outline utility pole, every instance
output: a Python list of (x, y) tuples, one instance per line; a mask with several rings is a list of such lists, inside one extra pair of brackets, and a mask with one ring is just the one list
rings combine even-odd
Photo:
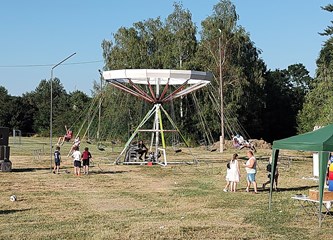
[(100, 141), (100, 127), (101, 113), (102, 97), (102, 87), (103, 89), (102, 82), (103, 78), (102, 71), (100, 70), (98, 70), (100, 74), (100, 91), (99, 96), (100, 94), (99, 99), (99, 110), (98, 108), (99, 112), (98, 125), (97, 136), (97, 140)]
[(221, 104), (220, 102), (221, 108), (221, 117), (220, 115), (221, 121), (221, 127), (220, 144), (220, 152), (223, 153), (224, 147), (224, 112), (223, 95), (223, 87), (222, 70), (222, 60), (221, 39), (222, 35), (221, 34), (221, 30), (219, 29), (220, 34), (219, 39), (219, 69), (220, 87), (220, 98)]
[(50, 170), (52, 173), (53, 152), (52, 145), (52, 135), (53, 117), (53, 71), (56, 67), (60, 65), (67, 60), (76, 54), (77, 53), (74, 53), (72, 54), (58, 63), (54, 65), (51, 69), (50, 89)]

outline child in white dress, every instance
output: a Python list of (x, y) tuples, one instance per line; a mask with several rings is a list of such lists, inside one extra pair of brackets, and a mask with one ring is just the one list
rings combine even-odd
[(224, 189), (223, 190), (224, 192), (228, 192), (229, 187), (231, 182), (230, 183), (229, 177), (230, 179), (230, 163), (227, 163), (227, 167), (226, 180), (227, 183)]
[(235, 154), (237, 153), (233, 154), (233, 158), (230, 162), (230, 168), (229, 179), (231, 187), (230, 187), (232, 192), (236, 192), (237, 186), (237, 184), (240, 180), (240, 167), (237, 159), (238, 155), (239, 154)]

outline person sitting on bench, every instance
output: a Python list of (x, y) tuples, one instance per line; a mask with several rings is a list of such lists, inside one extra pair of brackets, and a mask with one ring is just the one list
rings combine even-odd
[(145, 160), (147, 157), (148, 149), (145, 145), (141, 139), (138, 143), (137, 148), (138, 146), (138, 150), (137, 151), (139, 155), (140, 153), (139, 159), (142, 160), (142, 156), (144, 155)]

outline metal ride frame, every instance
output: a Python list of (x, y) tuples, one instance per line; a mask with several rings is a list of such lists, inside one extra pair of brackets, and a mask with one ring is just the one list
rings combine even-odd
[[(149, 103), (153, 103), (153, 106), (142, 120), (126, 143), (123, 149), (115, 161), (115, 164), (119, 164), (121, 156), (125, 153), (132, 141), (139, 132), (152, 132), (150, 150), (152, 151), (155, 142), (154, 154), (157, 164), (165, 166), (168, 164), (166, 154), (166, 146), (164, 134), (166, 132), (177, 132), (187, 147), (189, 147), (185, 139), (172, 119), (162, 106), (165, 103), (170, 102), (174, 99), (184, 96), (205, 86), (209, 83), (212, 78), (212, 74), (208, 72), (185, 70), (155, 69), (125, 69), (121, 70), (103, 71), (103, 78), (111, 85), (123, 91), (139, 98)], [(163, 128), (162, 115), (163, 112), (174, 129), (168, 130)], [(153, 129), (141, 129), (146, 122), (154, 115)], [(161, 150), (163, 154), (163, 161), (159, 161), (157, 157)], [(148, 86), (149, 92), (147, 92), (139, 85), (144, 85)], [(128, 164), (143, 164), (144, 161), (140, 162), (125, 162)], [(170, 90), (169, 86), (176, 86), (175, 89)], [(160, 144), (160, 138), (162, 144)]]

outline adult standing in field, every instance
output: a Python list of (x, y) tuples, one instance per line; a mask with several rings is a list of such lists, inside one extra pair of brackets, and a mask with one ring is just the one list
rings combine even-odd
[(53, 172), (55, 175), (55, 173), (59, 174), (60, 165), (61, 157), (60, 152), (60, 148), (61, 147), (57, 146), (55, 151), (54, 154), (54, 158), (55, 164)]
[(247, 174), (247, 183), (246, 192), (250, 192), (249, 191), (251, 184), (252, 183), (253, 183), (254, 191), (254, 193), (257, 193), (257, 189), (256, 176), (257, 169), (256, 171), (257, 164), (256, 159), (252, 151), (250, 149), (247, 153), (248, 159), (245, 165), (245, 167)]
[(85, 147), (85, 149), (82, 154), (83, 166), (83, 168), (84, 174), (88, 174), (89, 170), (89, 164), (90, 160), (92, 157), (91, 153), (89, 152), (89, 148), (87, 147)]
[(238, 181), (239, 183), (240, 177), (240, 169), (239, 164), (237, 158), (238, 158), (238, 154), (236, 152), (233, 156), (232, 160), (230, 162), (230, 167), (229, 180), (231, 183), (231, 192), (236, 192)]
[(80, 176), (81, 160), (81, 154), (78, 147), (76, 147), (75, 146), (74, 151), (71, 156), (74, 160), (74, 175), (79, 176)]

